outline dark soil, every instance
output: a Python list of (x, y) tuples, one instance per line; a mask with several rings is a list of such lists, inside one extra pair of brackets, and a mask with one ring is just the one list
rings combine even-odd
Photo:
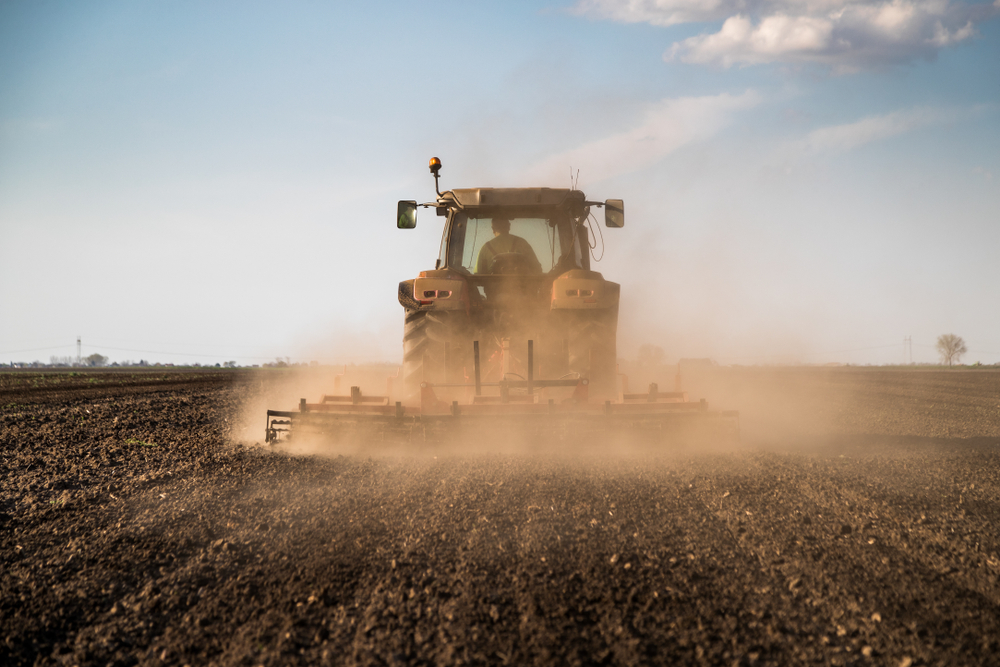
[(746, 440), (730, 450), (675, 449), (647, 457), (452, 456), (301, 456), (257, 445), (242, 429), (241, 414), (275, 376), (262, 373), (0, 374), (0, 665), (261, 664), (633, 664), (776, 665), (799, 664), (1000, 665), (1000, 372), (844, 371), (732, 372), (700, 382), (729, 402), (745, 401)]

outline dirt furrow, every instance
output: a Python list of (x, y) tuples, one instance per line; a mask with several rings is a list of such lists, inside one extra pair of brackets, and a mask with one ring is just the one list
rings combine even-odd
[[(822, 437), (796, 423), (777, 424), (774, 440), (715, 451), (687, 449), (608, 456), (597, 443), (556, 455), (523, 452), (489, 455), (433, 452), (303, 455), (238, 440), (246, 405), (256, 405), (261, 379), (182, 380), (166, 385), (110, 388), (24, 391), (28, 401), (0, 410), (0, 663), (13, 665), (354, 664), (902, 664), (998, 664), (998, 572), (1000, 420), (990, 421), (997, 375), (806, 371), (780, 386), (781, 373), (735, 371), (754, 428), (768, 427), (774, 416), (752, 411), (800, 395)], [(975, 439), (947, 438), (959, 425)]]

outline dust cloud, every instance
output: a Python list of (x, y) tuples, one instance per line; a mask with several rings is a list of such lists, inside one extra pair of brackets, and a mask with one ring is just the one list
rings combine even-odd
[[(685, 390), (692, 401), (706, 400), (710, 411), (739, 411), (739, 441), (708, 438), (664, 438), (659, 444), (581, 423), (554, 425), (548, 431), (524, 420), (505, 418), (482, 422), (468, 420), (465, 426), (442, 434), (416, 426), (404, 432), (371, 432), (361, 428), (334, 439), (302, 432), (277, 447), (283, 451), (304, 455), (419, 456), (460, 456), (502, 454), (573, 459), (675, 457), (749, 449), (831, 453), (841, 447), (856, 450), (874, 442), (999, 438), (1000, 428), (996, 426), (996, 395), (1000, 395), (1000, 376), (986, 371), (939, 371), (849, 367), (725, 367), (694, 363), (644, 365), (636, 361), (619, 360), (620, 381), (632, 392), (644, 392), (652, 381), (663, 391)], [(400, 386), (395, 365), (370, 365), (263, 370), (242, 409), (235, 435), (242, 441), (263, 442), (266, 410), (296, 410), (300, 399), (315, 403), (325, 394), (349, 395), (351, 386), (360, 386), (364, 395), (386, 395), (392, 382), (391, 400), (398, 400)]]
[[(701, 452), (719, 452), (743, 446), (731, 438), (716, 437), (713, 431), (698, 432), (691, 429), (649, 432), (632, 429), (620, 430), (606, 424), (600, 416), (571, 416), (552, 419), (504, 415), (484, 418), (469, 417), (454, 425), (447, 419), (437, 425), (428, 420), (391, 427), (378, 420), (359, 420), (361, 424), (345, 427), (334, 436), (328, 432), (318, 432), (306, 424), (296, 424), (294, 435), (270, 446), (273, 450), (301, 456), (453, 457), (508, 455), (559, 460), (602, 461), (609, 459), (673, 458)], [(268, 409), (297, 412), (300, 400), (316, 404), (325, 395), (349, 396), (352, 387), (359, 387), (363, 395), (387, 397), (390, 405), (404, 399), (399, 367), (386, 364), (362, 364), (334, 367), (320, 366), (304, 368), (262, 369), (243, 402), (234, 435), (238, 441), (263, 443)], [(636, 378), (657, 380), (665, 392), (674, 388), (661, 377), (638, 373)], [(627, 386), (628, 379), (622, 378), (620, 388), (635, 389)], [(573, 390), (564, 388), (551, 388), (553, 392)]]
[[(850, 400), (850, 388), (830, 383), (830, 373), (819, 370), (737, 370), (708, 366), (647, 363), (618, 359), (617, 391), (646, 392), (650, 383), (656, 383), (661, 391), (687, 391), (691, 401), (706, 400), (711, 411), (731, 410), (740, 412), (740, 443), (700, 438), (697, 445), (698, 451), (719, 451), (737, 446), (785, 443), (798, 437), (828, 436), (836, 431), (834, 406)], [(630, 457), (666, 454), (624, 434), (610, 432), (586, 433), (586, 426), (557, 428), (546, 434), (515, 418), (494, 419), (486, 425), (474, 424), (463, 431), (438, 440), (433, 433), (367, 434), (362, 430), (335, 438), (299, 431), (293, 439), (281, 442), (281, 450), (303, 455), (409, 455), (415, 452), (442, 456), (499, 453), (561, 457), (598, 456)], [(390, 405), (399, 400), (412, 405), (413, 397), (404, 397), (401, 367), (393, 364), (347, 364), (343, 365), (263, 369), (238, 419), (237, 437), (244, 441), (263, 441), (267, 410), (297, 411), (301, 399), (316, 404), (325, 395), (349, 396), (352, 387), (359, 387), (364, 396), (387, 396)], [(670, 454), (692, 452), (683, 439), (673, 438)]]
[[(258, 373), (252, 390), (244, 401), (236, 420), (238, 425), (233, 436), (238, 440), (248, 442), (263, 442), (266, 428), (267, 410), (296, 411), (302, 398), (309, 403), (319, 402), (323, 395), (350, 395), (351, 387), (359, 386), (364, 396), (388, 396), (393, 402), (401, 392), (401, 378), (398, 366), (389, 364), (346, 364), (337, 366), (319, 366), (263, 369)], [(324, 443), (318, 440), (304, 437), (296, 437), (296, 452), (304, 454), (315, 453), (313, 449), (320, 449)], [(349, 447), (339, 447), (334, 454), (356, 453)]]

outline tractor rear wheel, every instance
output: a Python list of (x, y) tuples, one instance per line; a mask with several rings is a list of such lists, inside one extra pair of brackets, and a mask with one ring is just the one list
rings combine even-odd
[(404, 349), (403, 364), (403, 380), (407, 400), (419, 396), (420, 382), (440, 383), (458, 380), (456, 376), (465, 366), (465, 348), (470, 346), (464, 334), (466, 330), (466, 313), (406, 309), (405, 314), (403, 344)]
[(568, 345), (568, 370), (589, 379), (590, 385), (589, 392), (592, 400), (601, 400), (614, 399), (617, 395), (616, 343), (617, 313), (598, 311), (567, 313), (564, 318), (564, 332)]

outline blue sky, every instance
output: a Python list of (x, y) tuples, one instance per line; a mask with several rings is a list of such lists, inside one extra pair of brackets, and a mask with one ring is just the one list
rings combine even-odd
[(620, 355), (632, 357), (640, 343), (658, 344), (670, 358), (711, 356), (723, 363), (902, 362), (904, 336), (911, 336), (916, 361), (933, 361), (936, 336), (952, 332), (964, 337), (970, 350), (964, 361), (1000, 362), (1000, 4), (910, 0), (711, 0), (586, 0), (576, 3), (363, 3), (7, 2), (0, 5), (0, 357), (23, 361), (75, 354), (75, 340), (113, 359), (258, 363), (277, 357), (338, 362), (400, 359), (401, 314), (395, 284), (434, 264), (441, 221), (424, 214), (413, 232), (393, 228), (395, 200), (432, 198), (427, 158), (441, 156), (444, 187), (568, 185), (571, 166), (588, 197), (626, 199), (626, 228), (604, 231), (605, 254), (597, 269), (623, 285)]

